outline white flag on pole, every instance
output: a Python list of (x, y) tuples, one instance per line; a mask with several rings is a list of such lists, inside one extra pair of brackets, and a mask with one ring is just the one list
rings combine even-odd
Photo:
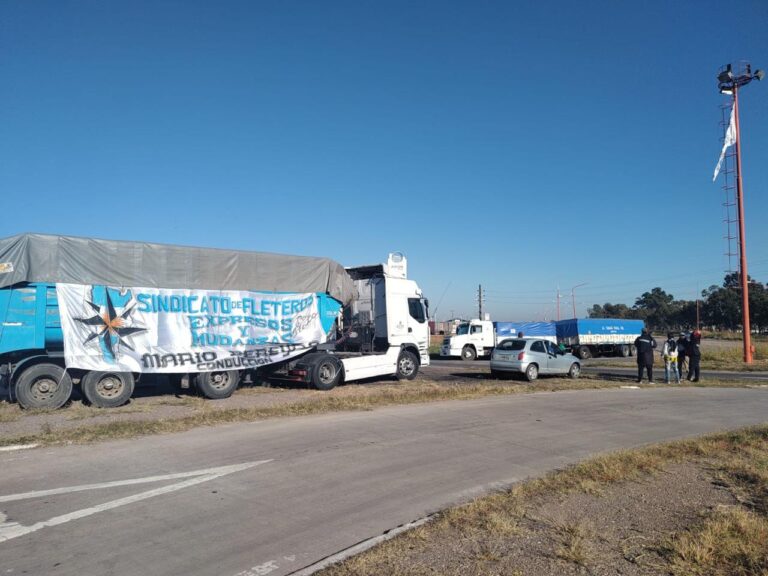
[(735, 105), (731, 111), (729, 124), (725, 136), (722, 150), (714, 172), (713, 181), (715, 181), (719, 173), (728, 147), (732, 146), (736, 142), (735, 113)]

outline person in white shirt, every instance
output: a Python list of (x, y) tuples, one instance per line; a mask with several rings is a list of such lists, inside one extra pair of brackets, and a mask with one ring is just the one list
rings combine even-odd
[(677, 342), (672, 332), (668, 332), (668, 337), (663, 346), (661, 354), (664, 361), (665, 371), (665, 383), (670, 384), (671, 382), (670, 375), (673, 375), (677, 384), (681, 383), (677, 365), (678, 357)]

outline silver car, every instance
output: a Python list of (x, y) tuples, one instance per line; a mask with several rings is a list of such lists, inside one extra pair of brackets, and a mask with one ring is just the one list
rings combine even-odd
[(580, 374), (580, 360), (573, 355), (560, 350), (555, 344), (548, 340), (533, 338), (509, 338), (501, 341), (494, 349), (491, 357), (490, 366), (492, 375), (498, 377), (510, 374), (524, 374), (528, 381), (535, 381), (540, 374), (556, 374), (567, 375), (571, 378), (578, 378)]

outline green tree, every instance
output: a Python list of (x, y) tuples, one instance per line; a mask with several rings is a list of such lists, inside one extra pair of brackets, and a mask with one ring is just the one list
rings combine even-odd
[(634, 318), (634, 311), (624, 304), (616, 304), (606, 303), (603, 305), (593, 305), (588, 314), (589, 318), (615, 318), (619, 319)]
[(645, 292), (637, 299), (633, 308), (641, 315), (646, 322), (647, 326), (652, 329), (659, 329), (668, 328), (671, 324), (673, 320), (675, 312), (674, 299), (673, 295), (667, 293), (659, 287), (655, 287), (649, 292)]

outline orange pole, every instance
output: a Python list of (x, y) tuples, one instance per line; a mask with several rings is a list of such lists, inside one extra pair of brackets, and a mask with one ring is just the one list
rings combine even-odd
[(749, 309), (748, 278), (745, 239), (745, 231), (743, 197), (741, 174), (740, 137), (738, 102), (738, 86), (734, 85), (733, 90), (735, 131), (736, 135), (736, 176), (739, 230), (740, 250), (740, 269), (742, 296), (743, 328), (743, 348), (744, 362), (748, 364), (753, 363)]

